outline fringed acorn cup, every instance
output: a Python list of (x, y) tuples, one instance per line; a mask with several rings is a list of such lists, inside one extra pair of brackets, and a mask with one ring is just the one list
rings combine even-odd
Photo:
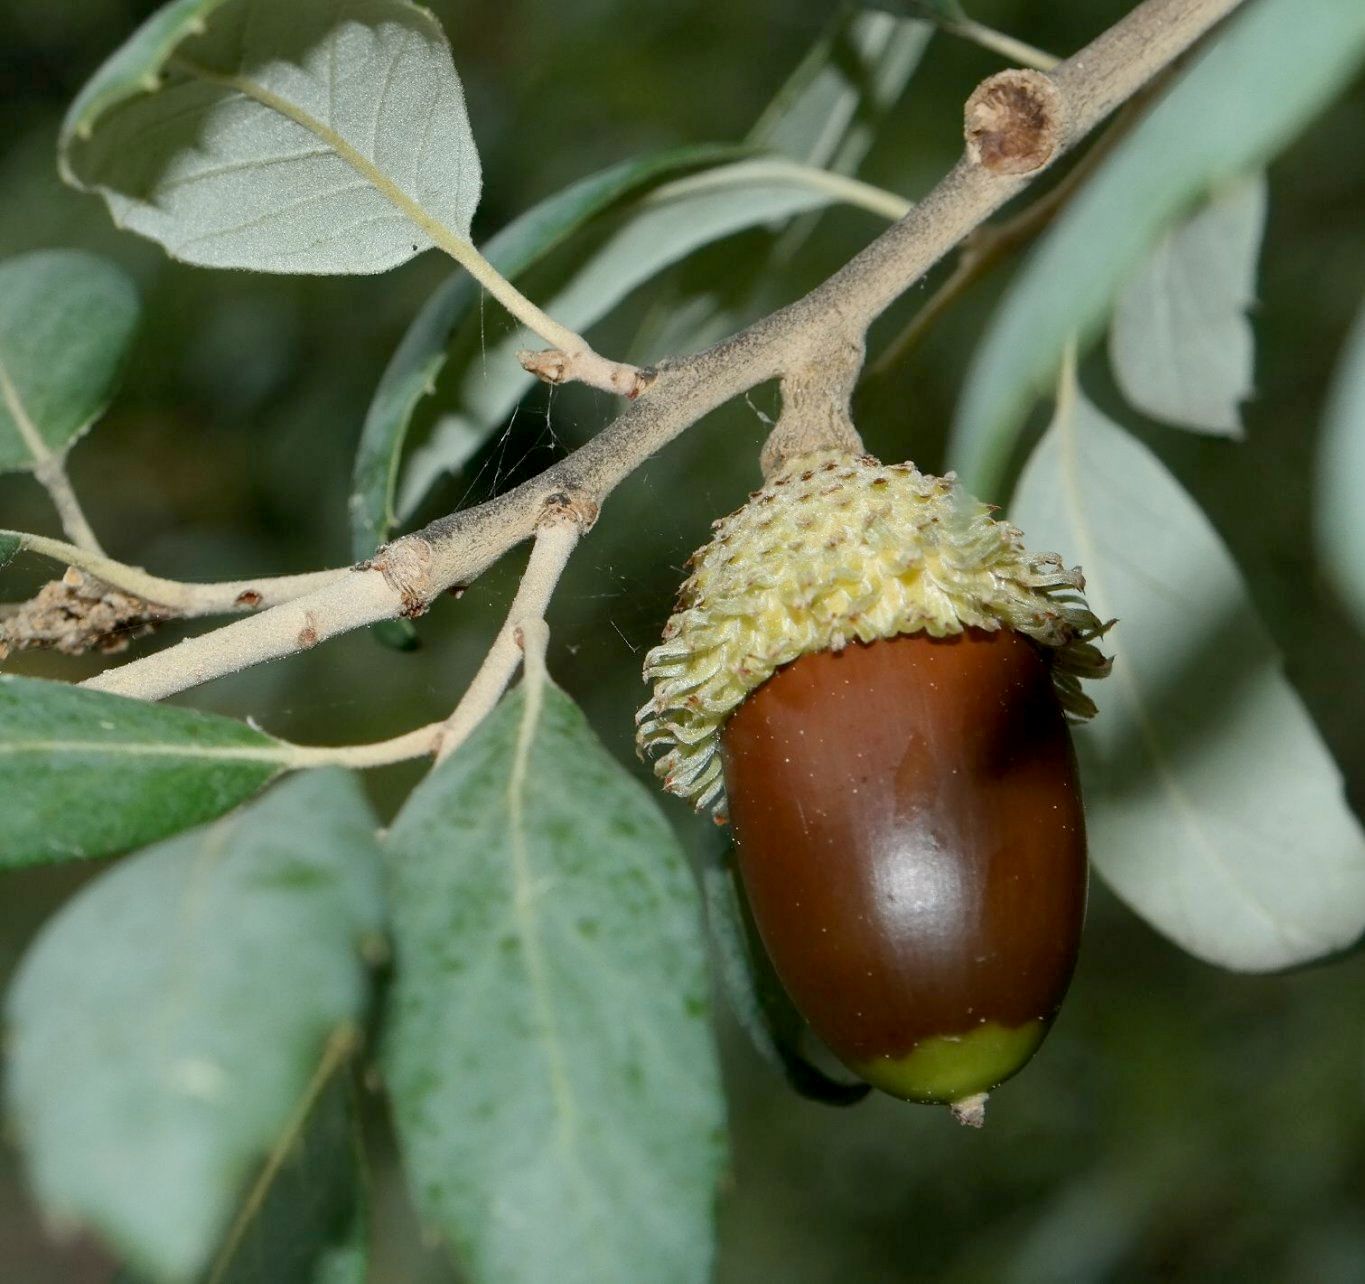
[(830, 452), (798, 457), (716, 527), (712, 541), (694, 555), (676, 609), (643, 671), (654, 692), (638, 716), (638, 743), (668, 790), (733, 823), (741, 879), (764, 945), (789, 996), (828, 1049), (865, 1082), (902, 1099), (950, 1104), (964, 1122), (979, 1123), (985, 1095), (1028, 1062), (1058, 1012), (1076, 962), (1088, 881), (1083, 815), (1067, 722), (1096, 712), (1079, 680), (1104, 676), (1110, 667), (1093, 642), (1106, 630), (1082, 599), (1083, 577), (1054, 554), (1029, 554), (1020, 533), (948, 478), (923, 475), (909, 463), (886, 466), (869, 456)]

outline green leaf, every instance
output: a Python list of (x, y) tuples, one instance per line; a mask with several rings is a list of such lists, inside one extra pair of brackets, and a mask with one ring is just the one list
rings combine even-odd
[(22, 537), (16, 534), (8, 533), (0, 533), (0, 567), (6, 566), (21, 549), (23, 545)]
[[(349, 506), (354, 557), (367, 559), (393, 532), (397, 520), (393, 508), (399, 464), (411, 418), (420, 400), (434, 391), (436, 378), (446, 364), (453, 335), (467, 321), (475, 320), (481, 289), (469, 274), (458, 270), (434, 292), (410, 326), (383, 373), (367, 413), (355, 461)], [(697, 167), (733, 159), (749, 149), (730, 146), (693, 146), (633, 159), (590, 176), (545, 199), (499, 232), (483, 247), (483, 254), (506, 279), (519, 275), (583, 225), (630, 194)], [(484, 432), (472, 431), (448, 446), (445, 467), (456, 470), (479, 448), (494, 425), (489, 424)]]
[(368, 1258), (367, 1206), (360, 1125), (353, 1105), (353, 1088), (344, 1070), (324, 1064), (317, 1078), (324, 1079), (298, 1128), (287, 1134), (254, 1183), (242, 1211), (204, 1284), (365, 1284)]
[(968, 371), (950, 445), (950, 459), (971, 489), (985, 498), (999, 498), (1021, 424), (1038, 396), (1049, 388), (1071, 335), (1092, 336), (1102, 324), (1114, 297), (1164, 231), (1207, 195), (1255, 169), (1281, 149), (1350, 78), (1365, 55), (1365, 5), (1331, 0), (1258, 0), (1233, 16), (1207, 49), (1123, 141), (1067, 207), (1014, 281)]
[[(237, 1218), (201, 1284), (366, 1284), (369, 1258), (369, 1204), (364, 1167), (363, 1142), (352, 1083), (340, 1065), (353, 1050), (354, 1037), (347, 1029), (329, 1043), (312, 1085), (306, 1091), (297, 1120), (288, 1127), (251, 1186)], [(147, 1284), (146, 1278), (124, 1269), (113, 1284)]]
[(1282, 968), (1330, 953), (1352, 943), (1365, 927), (1365, 836), (1345, 803), (1340, 774), (1291, 686), (1228, 551), (1202, 512), (1155, 457), (1086, 401), (1070, 381), (1064, 384), (1055, 419), (1024, 471), (1011, 516), (1034, 548), (1055, 549), (1083, 564), (1090, 603), (1101, 618), (1116, 617), (1113, 676), (1096, 690), (1100, 715), (1077, 732), (1093, 862), (1106, 881), (1145, 919), (1201, 959), (1251, 972)]
[(928, 24), (846, 6), (833, 19), (750, 131), (747, 141), (754, 146), (770, 148), (799, 161), (847, 174), (855, 172), (872, 144), (880, 118), (895, 104), (918, 65), (933, 30)]
[(9, 998), (9, 1107), (36, 1195), (48, 1215), (91, 1227), (141, 1273), (164, 1282), (189, 1280), (207, 1264), (250, 1173), (306, 1104), (321, 1062), (362, 1018), (369, 988), (360, 945), (383, 927), (375, 822), (352, 775), (330, 768), (296, 777), (230, 817), (137, 854), (89, 884), (49, 923), (22, 964)]
[(121, 697), (34, 678), (0, 675), (0, 798), (5, 799), (0, 834), (0, 868), (50, 861), (112, 855), (216, 816), (258, 791), (285, 767), (290, 747), (244, 724), (228, 718)]
[(732, 1010), (758, 1054), (800, 1095), (825, 1104), (843, 1106), (856, 1104), (869, 1094), (868, 1084), (835, 1081), (806, 1059), (800, 1048), (807, 1025), (786, 994), (761, 943), (731, 861), (708, 866), (703, 873), (707, 925), (714, 966)]
[(384, 1059), (413, 1191), (423, 1217), (452, 1241), (477, 1284), (638, 1284), (706, 1280), (711, 1265), (715, 1187), (723, 1159), (723, 1108), (708, 1013), (708, 990), (696, 892), (678, 844), (648, 793), (609, 756), (566, 694), (533, 676), (501, 703), (464, 746), (419, 785), (393, 825), (388, 842), (397, 973)]
[(102, 67), (74, 102), (60, 132), (60, 161), (68, 182), (103, 195), (117, 223), (162, 244), (173, 257), (190, 263), (285, 273), (372, 273), (389, 269), (447, 238), (467, 243), (481, 185), (479, 160), (447, 39), (431, 13), (404, 0), (289, 0), (179, 0), (153, 15)]
[(1233, 185), (1163, 237), (1119, 296), (1110, 331), (1110, 358), (1117, 381), (1131, 405), (1152, 417), (1177, 426), (1233, 438), (1243, 437), (1239, 406), (1254, 390), (1254, 335), (1245, 310), (1254, 302), (1257, 262), (1265, 224), (1267, 193), (1263, 173)]
[[(750, 145), (772, 149), (796, 161), (845, 174), (854, 174), (871, 147), (883, 118), (895, 105), (918, 66), (933, 30), (930, 23), (842, 6), (747, 135)], [(819, 218), (819, 212), (768, 221), (776, 235), (766, 249), (728, 267), (724, 281), (716, 281), (714, 269), (704, 263), (677, 283), (671, 300), (656, 307), (637, 344), (648, 352), (695, 352), (786, 301), (781, 289), (785, 266), (795, 258)]]
[[(589, 328), (639, 285), (701, 247), (748, 228), (766, 225), (781, 227), (797, 215), (825, 207), (837, 198), (792, 171), (777, 177), (772, 166), (758, 159), (722, 165), (643, 194), (621, 217), (612, 236), (580, 266), (546, 308), (558, 320), (580, 330)], [(931, 28), (883, 14), (841, 13), (736, 153), (769, 148), (802, 163), (850, 173), (867, 153), (878, 119), (898, 97), (920, 57)], [(455, 403), (413, 455), (402, 477), (396, 505), (398, 518), (408, 520), (434, 483), (459, 468), (484, 444), (535, 382), (514, 359), (517, 349), (541, 344), (523, 329), (485, 351), (476, 317), (465, 317), (456, 346)], [(691, 351), (707, 342), (730, 316), (724, 305), (707, 298), (678, 317), (679, 308), (666, 309), (671, 323), (645, 345), (650, 352)], [(763, 257), (730, 288), (747, 296), (768, 265)], [(453, 293), (462, 288), (455, 279), (444, 289)]]
[[(760, 158), (715, 167), (656, 188), (624, 212), (613, 235), (587, 257), (545, 309), (561, 323), (582, 333), (638, 286), (702, 246), (747, 228), (831, 204), (836, 198), (828, 189), (812, 185), (808, 177), (790, 172), (775, 173)], [(543, 346), (529, 331), (518, 327), (480, 354), (479, 345), (471, 345), (469, 359), (459, 372), (453, 410), (441, 418), (427, 441), (411, 453), (398, 491), (397, 512), (406, 521), (434, 483), (464, 460), (503, 423), (536, 380), (515, 360), (518, 349)]]
[(1325, 566), (1361, 628), (1365, 631), (1365, 308), (1360, 309), (1337, 366), (1330, 402), (1318, 447), (1316, 531)]
[(61, 457), (107, 406), (117, 386), (138, 319), (139, 306), (136, 291), (124, 272), (108, 261), (81, 251), (55, 250), (26, 254), (0, 263), (0, 472), (34, 469), (53, 457)]

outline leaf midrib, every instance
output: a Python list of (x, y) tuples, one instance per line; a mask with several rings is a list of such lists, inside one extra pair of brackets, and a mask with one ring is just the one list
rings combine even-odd
[(398, 209), (406, 217), (428, 235), (433, 243), (463, 263), (472, 244), (430, 214), (374, 163), (349, 143), (343, 136), (302, 108), (247, 77), (207, 67), (177, 53), (168, 58), (167, 64), (192, 77), (235, 91), (288, 118), (318, 138), (330, 148)]
[(285, 746), (228, 746), (216, 747), (178, 744), (89, 740), (0, 740), (0, 755), (16, 755), (33, 753), (106, 754), (112, 753), (138, 757), (173, 757), (254, 761), (284, 765), (290, 760)]
[(4, 355), (0, 352), (0, 394), (35, 465), (40, 468), (55, 457), (30, 417), (17, 388), (10, 375)]
[[(513, 886), (513, 908), (535, 1012), (542, 1033), (557, 1121), (556, 1135), (574, 1199), (585, 1220), (591, 1202), (586, 1193), (592, 1189), (576, 1148), (578, 1111), (541, 946), (541, 934), (525, 827), (526, 788), (531, 750), (543, 709), (545, 676), (539, 665), (529, 669), (523, 681), (524, 702), (507, 789), (507, 798)], [(605, 1280), (611, 1276), (602, 1237), (591, 1234), (585, 1238), (593, 1246), (600, 1268), (596, 1277)]]

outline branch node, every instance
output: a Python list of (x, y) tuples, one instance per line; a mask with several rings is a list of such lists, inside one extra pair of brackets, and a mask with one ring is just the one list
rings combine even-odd
[(553, 385), (558, 385), (569, 380), (569, 360), (566, 354), (558, 349), (534, 350), (524, 349), (518, 351), (517, 358), (523, 369), (543, 382)]
[(420, 536), (410, 535), (380, 547), (372, 558), (357, 565), (356, 570), (377, 570), (382, 574), (387, 585), (401, 597), (400, 615), (413, 620), (428, 611), (433, 594), (430, 574), (433, 555), (432, 545)]
[(658, 373), (654, 370), (608, 360), (590, 349), (573, 354), (557, 348), (543, 350), (520, 350), (517, 355), (522, 368), (547, 384), (558, 385), (569, 382), (578, 382), (634, 400), (650, 386)]
[(553, 492), (544, 499), (541, 513), (536, 522), (537, 530), (560, 524), (570, 524), (577, 527), (579, 535), (586, 534), (596, 522), (600, 511), (597, 502), (581, 492), (566, 489)]
[(1035, 172), (1050, 163), (1062, 142), (1065, 114), (1064, 97), (1050, 76), (1035, 70), (1018, 69), (1002, 71), (982, 81), (966, 102), (964, 129), (969, 159), (992, 174), (1019, 175)]

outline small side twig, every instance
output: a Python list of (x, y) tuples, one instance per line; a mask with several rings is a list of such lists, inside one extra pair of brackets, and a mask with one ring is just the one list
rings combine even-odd
[(313, 746), (288, 744), (284, 764), (292, 770), (331, 765), (360, 769), (379, 767), (432, 755), (444, 723), (438, 720), (386, 740), (368, 743), (336, 746)]
[(521, 349), (516, 355), (523, 369), (543, 382), (554, 386), (569, 382), (578, 382), (634, 400), (648, 388), (654, 377), (653, 371), (611, 361), (586, 347), (576, 352), (555, 348), (543, 350)]
[(529, 560), (506, 619), (473, 680), (437, 735), (436, 758), (438, 764), (458, 748), (498, 702), (522, 661), (526, 629), (542, 622), (555, 589), (586, 526), (567, 504), (550, 509), (536, 531)]
[(0, 536), (13, 536), (19, 540), (19, 549), (80, 569), (103, 584), (137, 598), (171, 616), (187, 618), (262, 610), (304, 595), (346, 576), (349, 568), (339, 568), (286, 576), (276, 576), (221, 582), (191, 583), (167, 579), (115, 560), (94, 549), (22, 532), (0, 530)]
[(521, 323), (566, 355), (582, 371), (584, 381), (609, 391), (617, 391), (617, 385), (628, 383), (634, 367), (599, 356), (580, 334), (554, 320), (521, 292), (465, 237), (439, 220), (386, 174), (371, 158), (361, 153), (326, 121), (321, 120), (287, 98), (271, 91), (252, 77), (208, 67), (177, 52), (168, 58), (167, 65), (189, 76), (228, 89), (256, 101), (312, 133), (430, 238), (431, 242), (457, 262)]
[(40, 433), (14, 383), (4, 368), (0, 365), (0, 398), (34, 463), (34, 476), (47, 491), (67, 534), (75, 544), (96, 554), (103, 551), (82, 508), (66, 471), (64, 454), (53, 451)]
[[(764, 157), (740, 162), (716, 171), (708, 171), (662, 185), (646, 198), (645, 205), (659, 205), (724, 184), (741, 168), (748, 179), (794, 184), (827, 194), (829, 198), (870, 212), (893, 221), (905, 216), (912, 204), (903, 196), (857, 179), (781, 157)], [(605, 360), (590, 349), (574, 352), (561, 347), (540, 350), (523, 349), (516, 354), (524, 370), (551, 386), (576, 381), (622, 395), (631, 401), (649, 388), (656, 376), (656, 371)]]
[(506, 619), (473, 680), (449, 717), (383, 741), (345, 746), (287, 746), (287, 766), (296, 769), (325, 765), (370, 768), (428, 756), (441, 762), (461, 745), (498, 702), (525, 656), (539, 643), (542, 657), (548, 630), (543, 617), (574, 548), (597, 515), (594, 504), (562, 494), (551, 498), (534, 536), (531, 554)]
[(52, 454), (34, 470), (34, 475), (47, 491), (64, 529), (75, 545), (98, 554), (102, 548), (80, 503), (66, 470), (64, 458)]

